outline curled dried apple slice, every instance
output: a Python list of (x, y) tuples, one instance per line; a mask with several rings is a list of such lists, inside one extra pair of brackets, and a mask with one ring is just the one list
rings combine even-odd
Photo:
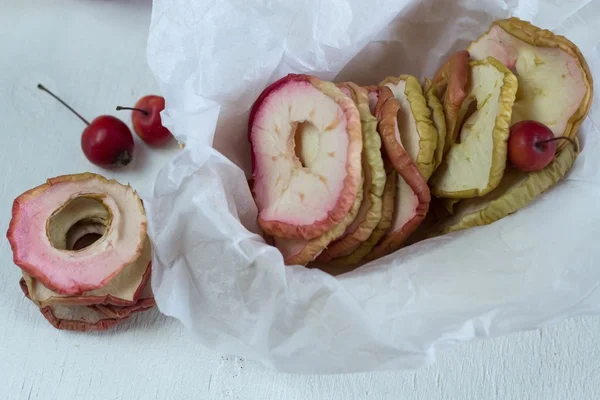
[(27, 285), (30, 299), (40, 307), (42, 307), (53, 304), (80, 305), (110, 304), (117, 306), (128, 306), (136, 304), (150, 276), (151, 270), (150, 266), (151, 260), (151, 247), (149, 238), (146, 238), (141, 256), (120, 272), (104, 286), (102, 288), (87, 292), (77, 296), (62, 295), (54, 292), (44, 286), (34, 278), (25, 272), (23, 272), (23, 277)]
[(363, 138), (363, 151), (362, 158), (364, 177), (363, 199), (356, 217), (339, 239), (329, 244), (325, 250), (318, 256), (318, 261), (327, 261), (350, 254), (363, 242), (369, 238), (381, 219), (382, 209), (382, 197), (386, 180), (386, 175), (381, 154), (381, 140), (377, 131), (377, 120), (370, 111), (367, 91), (352, 82), (338, 84), (341, 90), (355, 102), (360, 113)]
[(83, 306), (74, 306), (55, 304), (40, 309), (45, 318), (57, 329), (64, 330), (87, 332), (92, 331), (102, 331), (114, 327), (125, 319), (117, 319), (108, 317), (103, 313), (91, 307)]
[(444, 151), (447, 132), (446, 125), (445, 114), (441, 102), (432, 89), (425, 92), (425, 97), (432, 116), (431, 120), (437, 132), (437, 142), (433, 158), (433, 172), (441, 163), (444, 155)]
[(283, 256), (286, 265), (305, 265), (313, 260), (325, 249), (328, 244), (337, 239), (342, 235), (350, 224), (355, 220), (363, 198), (363, 183), (361, 179), (353, 206), (343, 220), (333, 228), (317, 238), (309, 240), (291, 239), (275, 237), (273, 238), (275, 246), (279, 249)]
[[(58, 294), (76, 296), (103, 287), (125, 268), (140, 257), (146, 237), (146, 217), (141, 200), (133, 188), (91, 173), (55, 177), (44, 184), (22, 194), (13, 202), (12, 217), (7, 234), (13, 253), (14, 263), (30, 276), (52, 291)], [(80, 227), (88, 225), (94, 233), (100, 228), (102, 235), (96, 234), (86, 248), (78, 244), (84, 237), (72, 241), (72, 235), (78, 236), (89, 231)]]
[(333, 275), (337, 275), (348, 272), (358, 267), (361, 263), (385, 235), (391, 226), (394, 214), (395, 206), (396, 187), (398, 179), (398, 175), (391, 165), (387, 162), (386, 175), (386, 181), (382, 198), (382, 214), (378, 224), (368, 239), (359, 245), (359, 247), (350, 254), (333, 260), (327, 265), (320, 269)]
[(154, 307), (156, 304), (152, 290), (150, 280), (148, 280), (137, 301), (132, 305), (120, 306), (112, 304), (99, 304), (91, 306), (93, 308), (101, 312), (109, 318), (122, 319), (127, 317), (134, 313), (146, 311)]
[(415, 77), (408, 75), (402, 75), (398, 77), (387, 77), (379, 86), (388, 86), (401, 106), (397, 116), (399, 138), (395, 140), (401, 140), (402, 145), (416, 164), (426, 182), (434, 171), (434, 156), (437, 145), (438, 132), (431, 119), (431, 113), (419, 82)]
[(428, 210), (431, 198), (428, 186), (409, 153), (404, 149), (403, 140), (399, 130), (398, 117), (402, 106), (387, 86), (377, 88), (377, 103), (375, 107), (375, 112), (379, 122), (378, 131), (382, 139), (387, 157), (398, 174), (395, 199), (396, 203), (392, 223), (384, 238), (365, 258), (367, 262), (391, 253), (400, 248), (403, 242), (414, 232), (425, 216)]
[(343, 220), (354, 203), (361, 176), (362, 133), (359, 113), (353, 101), (349, 98), (334, 84), (311, 76), (290, 74), (266, 88), (256, 101), (250, 113), (249, 130), (253, 161), (253, 195), (259, 211), (258, 223), (267, 234), (283, 238), (309, 240), (321, 236)]
[(453, 215), (436, 226), (430, 236), (440, 235), (473, 227), (490, 224), (524, 207), (530, 203), (538, 196), (560, 181), (572, 166), (577, 157), (578, 153), (574, 146), (570, 145), (559, 152), (553, 161), (546, 167), (539, 171), (527, 173), (514, 168), (507, 170), (500, 184), (495, 190), (482, 197), (461, 200), (458, 204), (454, 206)]
[[(519, 88), (513, 110), (511, 125), (522, 120), (535, 120), (547, 125), (553, 132), (555, 137), (562, 136), (573, 138), (589, 111), (592, 102), (593, 80), (588, 65), (577, 46), (563, 36), (556, 35), (547, 30), (543, 30), (525, 21), (514, 18), (495, 21), (490, 30), (470, 45), (468, 49), (473, 59), (484, 59), (491, 56), (497, 59), (514, 72), (519, 81)], [(562, 142), (559, 149), (567, 143)]]
[(517, 90), (517, 79), (507, 68), (491, 57), (485, 60), (471, 62), (472, 84), (469, 96), (476, 100), (477, 109), (466, 119), (460, 133), (460, 142), (453, 145), (429, 182), (433, 195), (442, 198), (466, 198), (486, 195), (499, 184), (505, 170), (507, 154), (507, 146), (512, 108)]
[(445, 154), (456, 141), (459, 131), (459, 124), (458, 117), (459, 111), (470, 89), (471, 84), (470, 57), (468, 51), (458, 51), (449, 57), (447, 61), (440, 67), (434, 76), (433, 80), (427, 85), (425, 91), (432, 90), (435, 95), (442, 101), (443, 109), (445, 115), (446, 135), (444, 142), (443, 153)]
[[(95, 309), (91, 306), (57, 304), (53, 304), (40, 308), (41, 313), (51, 325), (60, 330), (79, 331), (83, 332), (96, 331), (103, 331), (111, 328), (119, 324), (124, 318), (121, 319), (109, 317), (100, 311)], [(26, 297), (30, 298), (25, 280), (21, 278), (20, 286)]]

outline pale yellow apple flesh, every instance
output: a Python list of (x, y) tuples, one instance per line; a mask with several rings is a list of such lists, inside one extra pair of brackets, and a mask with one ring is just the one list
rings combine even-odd
[(492, 57), (482, 61), (471, 62), (472, 84), (469, 96), (476, 100), (477, 108), (464, 123), (460, 132), (460, 141), (452, 146), (430, 181), (432, 193), (440, 198), (466, 198), (485, 195), (496, 187), (501, 179), (506, 165), (507, 147), (512, 109), (517, 89), (517, 79), (506, 67)]
[[(511, 125), (522, 120), (535, 120), (548, 126), (556, 136), (573, 137), (587, 114), (591, 105), (593, 81), (589, 68), (577, 46), (565, 38), (534, 26), (528, 22), (513, 18), (494, 22), (489, 31), (469, 45), (468, 51), (473, 59), (481, 60), (491, 56), (497, 59), (514, 72), (519, 82), (519, 88), (513, 110)], [(560, 148), (568, 143), (562, 142)]]

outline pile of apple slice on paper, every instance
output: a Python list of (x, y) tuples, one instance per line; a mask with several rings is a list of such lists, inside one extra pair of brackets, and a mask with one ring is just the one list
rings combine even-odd
[(281, 251), (286, 264), (315, 266), (334, 274), (343, 273), (423, 239), (467, 228), (491, 223), (522, 208), (563, 178), (576, 159), (580, 148), (575, 134), (590, 109), (593, 87), (591, 74), (585, 60), (576, 46), (565, 38), (515, 18), (494, 22), (488, 31), (465, 50), (452, 55), (430, 80), (404, 75), (387, 78), (377, 85), (362, 87), (350, 82), (325, 82), (314, 76), (290, 74), (267, 87), (253, 105), (249, 120), (249, 137), (252, 149), (253, 195), (259, 211), (258, 221), (268, 240)]
[(19, 284), (24, 294), (38, 309), (51, 325), (60, 330), (81, 331), (103, 331), (121, 324), (134, 314), (152, 309), (156, 305), (151, 285), (152, 245), (147, 233), (147, 217), (141, 198), (131, 187), (93, 173), (81, 173), (55, 177), (42, 184), (23, 193), (13, 201), (12, 216), (6, 236), (13, 252), (13, 261), (23, 271)]

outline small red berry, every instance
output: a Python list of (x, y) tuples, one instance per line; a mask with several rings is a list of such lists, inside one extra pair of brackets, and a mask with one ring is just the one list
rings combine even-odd
[(91, 123), (84, 118), (65, 102), (49, 90), (42, 85), (38, 84), (39, 89), (45, 91), (66, 107), (85, 123), (87, 126), (84, 130), (81, 137), (81, 146), (84, 154), (90, 162), (102, 167), (124, 166), (130, 163), (132, 159), (134, 146), (133, 137), (130, 130), (125, 123), (113, 116), (107, 115), (102, 115), (94, 119)]
[(81, 139), (81, 145), (84, 153), (89, 160), (96, 165), (104, 167), (126, 165), (131, 162), (134, 148), (134, 141), (130, 130), (126, 124), (114, 116), (102, 115), (93, 120), (84, 130)]
[(570, 138), (564, 137), (555, 137), (551, 129), (544, 124), (533, 120), (525, 120), (515, 123), (510, 129), (510, 133), (508, 143), (508, 157), (511, 163), (522, 171), (529, 172), (538, 171), (544, 168), (551, 163), (555, 156), (557, 147), (556, 140), (567, 140), (574, 144)]
[(160, 113), (165, 107), (165, 100), (162, 96), (152, 95), (148, 95), (139, 99), (134, 107), (124, 107), (118, 106), (116, 110), (133, 110), (132, 117), (132, 123), (134, 130), (140, 138), (150, 145), (157, 147), (164, 145), (173, 137), (170, 131), (162, 125)]

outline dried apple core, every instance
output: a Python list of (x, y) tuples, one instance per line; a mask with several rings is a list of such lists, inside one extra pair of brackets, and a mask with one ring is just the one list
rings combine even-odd
[(47, 235), (49, 240), (53, 247), (60, 250), (75, 251), (89, 247), (103, 237), (106, 232), (111, 220), (110, 213), (107, 207), (96, 197), (81, 196), (70, 200), (52, 214), (47, 223)]

